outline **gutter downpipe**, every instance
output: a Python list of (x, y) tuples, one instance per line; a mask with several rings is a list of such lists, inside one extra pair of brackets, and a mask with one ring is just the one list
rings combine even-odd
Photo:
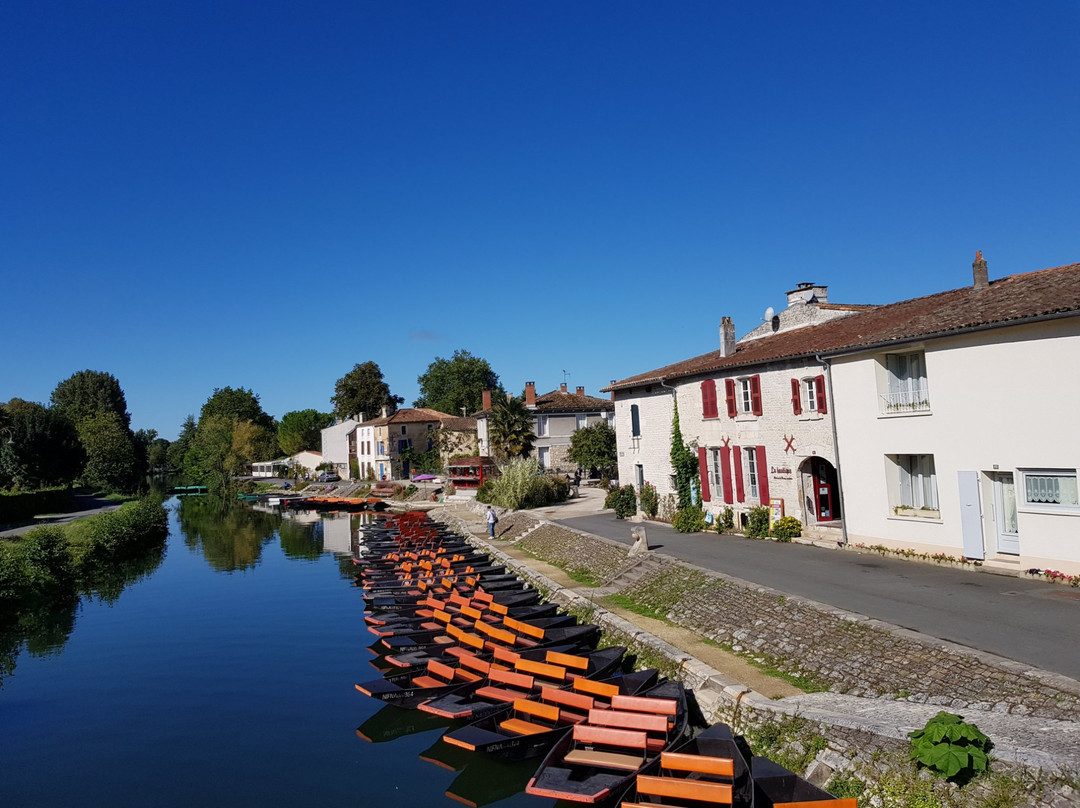
[(830, 420), (836, 464), (837, 485), (842, 516), (841, 523), (842, 546), (847, 547), (849, 543), (846, 522), (847, 511), (842, 480), (840, 453), (836, 422), (836, 400), (833, 394), (833, 388), (830, 362), (820, 354), (815, 354), (815, 358), (824, 369), (827, 383), (828, 399), (831, 404), (830, 409)]

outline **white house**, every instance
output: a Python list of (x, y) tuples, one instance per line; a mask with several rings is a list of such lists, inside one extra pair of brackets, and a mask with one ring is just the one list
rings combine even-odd
[(740, 524), (752, 506), (772, 507), (775, 515), (793, 515), (806, 525), (828, 530), (839, 526), (841, 516), (829, 392), (823, 363), (817, 358), (819, 332), (830, 322), (873, 307), (828, 304), (826, 287), (802, 283), (788, 294), (788, 307), (777, 315), (767, 311), (767, 323), (736, 342), (734, 324), (726, 317), (722, 319), (719, 350), (615, 382), (606, 389), (614, 393), (620, 481), (639, 488), (648, 481), (662, 497), (676, 492), (670, 457), (670, 438), (676, 401), (683, 439), (698, 453), (701, 496), (705, 509), (715, 515), (730, 506)]
[(336, 472), (344, 479), (348, 479), (350, 475), (350, 459), (355, 459), (357, 455), (357, 439), (356, 432), (359, 422), (350, 417), (335, 423), (321, 430), (322, 462), (332, 463)]
[(1053, 568), (1069, 574), (1080, 573), (1080, 508), (1077, 479), (1080, 462), (1080, 432), (1076, 428), (1080, 380), (1080, 263), (988, 281), (987, 265), (979, 253), (974, 264), (974, 283), (967, 287), (877, 308), (843, 325), (859, 326), (847, 333), (847, 346), (829, 351), (836, 415), (848, 541), (982, 560), (988, 565), (1014, 571)]

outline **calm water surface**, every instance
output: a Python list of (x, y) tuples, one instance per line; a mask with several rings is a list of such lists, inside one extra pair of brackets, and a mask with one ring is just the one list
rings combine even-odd
[(480, 761), (437, 740), (448, 725), (422, 713), (383, 707), (353, 690), (353, 683), (377, 677), (367, 647), (375, 638), (364, 629), (361, 591), (353, 587), (348, 556), (358, 520), (311, 517), (294, 520), (246, 509), (234, 509), (225, 519), (204, 500), (170, 501), (170, 537), (162, 562), (130, 584), (111, 602), (84, 598), (69, 634), (23, 651), (0, 687), (0, 807), (78, 806), (84, 808), (127, 806), (454, 806), (446, 791), (469, 803), (546, 808), (554, 803), (526, 795), (521, 791), (536, 763), (513, 767)]

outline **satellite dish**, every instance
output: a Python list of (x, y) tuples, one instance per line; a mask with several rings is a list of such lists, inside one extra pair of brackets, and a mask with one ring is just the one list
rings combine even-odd
[(770, 305), (765, 311), (764, 316), (764, 320), (767, 322), (771, 322), (774, 316), (774, 310)]

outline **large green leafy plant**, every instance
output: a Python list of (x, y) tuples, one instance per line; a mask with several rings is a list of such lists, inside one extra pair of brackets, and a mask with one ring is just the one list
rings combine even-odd
[(912, 746), (910, 756), (912, 760), (951, 780), (965, 782), (977, 773), (987, 770), (989, 763), (988, 752), (993, 745), (989, 738), (974, 725), (964, 721), (961, 715), (941, 711), (929, 721), (923, 729), (909, 733)]

